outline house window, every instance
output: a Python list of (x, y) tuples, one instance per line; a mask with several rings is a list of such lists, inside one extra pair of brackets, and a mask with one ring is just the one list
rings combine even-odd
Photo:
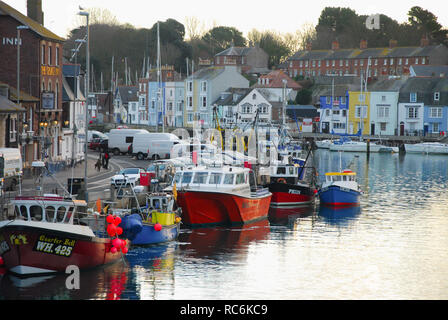
[(438, 133), (440, 131), (439, 127), (439, 123), (433, 123), (432, 126), (432, 132), (434, 133)]
[(299, 67), (303, 67), (303, 61), (300, 61), (299, 63)]
[(419, 64), (419, 58), (415, 58), (415, 64)]
[(405, 65), (408, 65), (409, 64), (409, 60), (407, 57), (405, 60)]
[(440, 92), (435, 92), (434, 95), (434, 101), (439, 101), (440, 99)]
[(402, 58), (399, 58), (398, 63), (400, 65), (402, 65)]
[(313, 60), (312, 63), (312, 67), (315, 67), (316, 66), (315, 62), (317, 61)]
[(348, 67), (349, 65), (349, 61), (347, 60), (345, 60), (345, 66)]
[(326, 60), (326, 67), (329, 67), (329, 60)]
[(363, 66), (364, 64), (364, 60), (360, 60), (360, 66)]
[(341, 105), (346, 104), (346, 97), (345, 96), (341, 96), (340, 99), (340, 101)]
[(385, 102), (386, 100), (386, 96), (383, 95), (382, 98), (382, 102)]
[(332, 65), (334, 68), (335, 64), (335, 60), (332, 60)]
[(53, 64), (51, 63), (52, 59), (51, 61), (52, 57), (52, 47), (49, 46), (47, 51), (48, 53), (48, 65), (49, 65)]
[(354, 60), (354, 66), (357, 66), (358, 64), (358, 60)]
[(10, 142), (15, 142), (16, 140), (17, 131), (16, 127), (17, 119), (15, 118), (10, 118)]
[(387, 127), (387, 123), (385, 122), (381, 122), (380, 125), (380, 130), (382, 131), (386, 131)]
[(365, 94), (359, 94), (358, 100), (361, 102), (364, 102), (365, 100)]
[(411, 93), (410, 94), (410, 102), (416, 102), (417, 100), (417, 93), (413, 92)]
[(426, 60), (425, 61), (425, 57), (422, 57), (422, 64), (425, 64)]
[(394, 61), (394, 60), (392, 57), (390, 60), (390, 65), (393, 65)]
[(407, 113), (408, 119), (417, 119), (418, 117), (418, 107), (408, 107)]
[(378, 59), (375, 59), (375, 65), (378, 65)]
[(339, 60), (339, 66), (343, 66), (343, 60)]
[(193, 97), (189, 96), (187, 99), (187, 104), (188, 102), (187, 106), (190, 108), (194, 107), (193, 106)]
[(187, 115), (187, 121), (189, 122), (193, 122), (194, 119), (193, 114), (194, 113), (189, 112)]
[(331, 97), (327, 96), (326, 99), (326, 104), (329, 105), (331, 104)]
[(59, 47), (56, 47), (56, 51), (55, 55), (56, 53), (55, 60), (55, 65), (58, 66), (59, 66)]
[(345, 117), (346, 117), (347, 113), (347, 110), (343, 109), (345, 110), (342, 110), (342, 116)]
[(379, 106), (377, 110), (378, 110), (378, 118), (388, 118), (389, 116), (389, 107), (387, 106)]
[(45, 45), (42, 45), (41, 50), (41, 64), (44, 65), (45, 63)]
[(339, 115), (340, 113), (340, 111), (338, 110), (333, 110), (332, 114), (333, 112), (333, 115)]
[(328, 108), (326, 111), (326, 116), (329, 116), (330, 115), (330, 111)]
[(201, 90), (202, 92), (206, 92), (207, 90), (207, 82), (205, 81), (204, 80), (201, 84)]
[(188, 92), (192, 92), (193, 90), (193, 83), (194, 82), (190, 81), (187, 83), (188, 88)]
[(386, 66), (387, 64), (387, 59), (384, 59), (383, 64), (384, 65)]
[(431, 107), (430, 110), (430, 117), (433, 118), (442, 118), (442, 108), (440, 107)]
[(208, 107), (207, 106), (207, 98), (206, 96), (202, 96), (201, 99), (201, 106), (204, 108)]
[(318, 67), (321, 67), (321, 60), (319, 60), (318, 63)]
[(358, 118), (366, 118), (367, 116), (367, 106), (356, 106), (355, 109), (355, 117)]
[(252, 96), (252, 99), (255, 100), (256, 99), (256, 95), (255, 92)]
[(308, 67), (308, 61), (305, 61), (305, 67)]

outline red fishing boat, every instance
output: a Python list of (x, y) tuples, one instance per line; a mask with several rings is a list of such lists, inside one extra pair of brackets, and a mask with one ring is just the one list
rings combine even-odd
[(112, 239), (97, 237), (90, 227), (79, 224), (78, 208), (88, 205), (82, 200), (75, 200), (56, 195), (45, 195), (28, 197), (18, 196), (11, 202), (14, 206), (14, 219), (0, 222), (0, 255), (3, 259), (6, 268), (9, 272), (23, 276), (49, 274), (59, 272), (66, 272), (67, 266), (73, 265), (81, 269), (91, 268), (113, 262), (121, 258), (122, 252), (111, 253)]
[(177, 194), (177, 203), (182, 209), (182, 220), (185, 225), (198, 227), (202, 226), (225, 225), (242, 225), (246, 223), (267, 218), (271, 197), (272, 195), (267, 188), (260, 188), (256, 186), (254, 172), (248, 168), (235, 167), (231, 166), (215, 167), (210, 167), (198, 166), (178, 171), (173, 180), (173, 185), (167, 189), (172, 191)]

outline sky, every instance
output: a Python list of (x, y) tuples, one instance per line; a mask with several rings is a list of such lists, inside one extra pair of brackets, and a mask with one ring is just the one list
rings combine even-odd
[[(436, 15), (439, 23), (448, 29), (448, 1), (434, 0), (415, 1), (409, 0), (371, 0), (367, 1), (351, 0), (314, 0), (310, 1), (296, 0), (242, 0), (229, 0), (223, 1), (211, 0), (168, 0), (162, 1), (141, 0), (42, 0), (44, 15), (44, 26), (59, 36), (66, 37), (69, 31), (82, 21), (82, 17), (78, 16), (79, 6), (85, 9), (92, 8), (106, 8), (117, 18), (120, 23), (129, 23), (138, 28), (150, 28), (158, 21), (164, 21), (170, 17), (185, 25), (186, 17), (194, 17), (198, 19), (207, 31), (214, 26), (223, 26), (234, 27), (242, 32), (244, 36), (253, 29), (260, 31), (272, 30), (282, 33), (293, 33), (305, 24), (316, 25), (321, 12), (326, 7), (349, 7), (359, 15), (385, 14), (401, 23), (407, 21), (407, 13), (412, 6), (420, 6)], [(26, 15), (26, 0), (1, 0)]]

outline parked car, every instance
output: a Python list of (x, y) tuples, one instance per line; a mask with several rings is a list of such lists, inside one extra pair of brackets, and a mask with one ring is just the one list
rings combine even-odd
[(146, 172), (144, 169), (140, 168), (127, 168), (123, 169), (111, 178), (111, 186), (115, 187), (116, 188), (123, 187), (127, 186), (131, 184), (134, 185), (138, 185), (140, 182), (140, 174)]
[(100, 138), (93, 138), (89, 143), (89, 149), (95, 150), (99, 151), (100, 149), (100, 142), (103, 140)]

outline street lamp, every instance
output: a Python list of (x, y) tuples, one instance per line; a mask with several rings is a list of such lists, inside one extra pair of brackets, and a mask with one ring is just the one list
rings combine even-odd
[[(21, 39), (20, 34), (21, 30), (25, 30), (30, 28), (29, 27), (25, 25), (21, 25), (17, 26), (17, 105), (20, 105), (20, 53)], [(21, 139), (22, 155), (22, 161), (25, 161), (25, 147), (23, 143), (23, 139)], [(25, 127), (23, 127), (22, 138), (24, 134)], [(25, 121), (25, 112), (23, 115), (23, 121)]]
[(89, 97), (88, 99), (89, 93), (89, 79), (90, 67), (89, 44), (89, 12), (82, 11), (77, 14), (86, 17), (86, 42), (87, 40), (86, 49), (86, 82), (87, 84), (85, 90), (86, 101), (85, 120), (85, 147), (84, 145), (85, 163), (84, 185), (85, 193), (85, 201), (88, 202), (87, 179), (87, 153), (88, 147), (87, 149), (88, 141), (88, 113)]

